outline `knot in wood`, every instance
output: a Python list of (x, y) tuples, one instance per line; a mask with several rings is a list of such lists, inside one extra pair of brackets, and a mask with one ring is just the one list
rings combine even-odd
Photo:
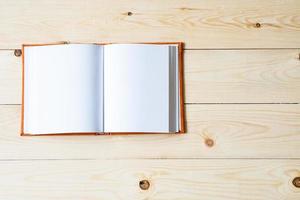
[(148, 190), (150, 186), (150, 184), (148, 180), (141, 180), (139, 183), (139, 187), (143, 190)]
[(14, 50), (14, 54), (16, 57), (20, 57), (22, 54), (22, 50), (20, 49), (16, 49)]
[(260, 28), (261, 26), (261, 24), (260, 23), (256, 23), (255, 26), (256, 28)]
[(293, 185), (298, 188), (300, 188), (300, 177), (295, 177), (293, 180)]
[(215, 146), (214, 145), (214, 140), (213, 140), (209, 138), (208, 138), (206, 139), (205, 140), (205, 144), (209, 147)]

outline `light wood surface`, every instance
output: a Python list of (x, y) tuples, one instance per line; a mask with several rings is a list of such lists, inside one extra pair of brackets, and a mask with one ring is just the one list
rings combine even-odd
[[(187, 121), (187, 134), (179, 135), (170, 134), (150, 135), (102, 136), (79, 136), (75, 137), (67, 136), (47, 136), (21, 137), (18, 135), (20, 127), (20, 106), (16, 105), (6, 105), (0, 106), (0, 128), (1, 132), (0, 149), (0, 158), (5, 159), (110, 159), (157, 158), (157, 159), (168, 158), (281, 158), (300, 158), (300, 104), (260, 105), (221, 105), (186, 105)], [(206, 145), (207, 138), (214, 140), (214, 146), (210, 147)]]
[[(0, 4), (0, 21), (1, 27), (0, 48), (19, 48), (22, 43), (39, 43), (62, 41), (84, 42), (135, 41), (185, 41), (187, 48), (299, 48), (300, 44), (299, 32), (300, 28), (300, 0), (229, 0), (225, 2), (221, 0), (190, 0), (186, 1), (178, 0), (157, 0), (151, 1), (129, 0), (122, 1), (96, 0), (83, 1), (79, 0), (51, 0), (44, 1), (12, 0), (8, 1), (2, 0)], [(129, 17), (128, 12), (133, 13)]]
[[(102, 161), (86, 160), (74, 161), (48, 160), (26, 161), (13, 161), (15, 162), (4, 161), (0, 162), (0, 185), (1, 189), (0, 196), (1, 199), (10, 200), (14, 199), (31, 200), (74, 199), (72, 200), (93, 199), (159, 199), (163, 200), (178, 199), (187, 199), (196, 200), (200, 199), (221, 200), (260, 200), (264, 199), (281, 200), (300, 200), (300, 192), (292, 184), (293, 177), (300, 175), (300, 162), (292, 160), (224, 160), (140, 160), (112, 160)], [(149, 190), (144, 191), (139, 188), (139, 181), (145, 179), (150, 182), (150, 186)]]
[[(300, 61), (299, 59), (300, 49), (286, 49), (282, 50), (186, 50), (184, 54), (185, 68), (185, 102), (188, 103), (296, 103), (300, 102), (300, 95), (299, 91), (300, 85)], [(5, 104), (21, 104), (21, 57), (15, 57), (12, 50), (2, 50), (0, 53), (0, 91), (2, 95), (0, 97), (0, 103)]]
[(0, 104), (20, 104), (21, 102), (21, 84), (22, 72), (21, 74), (22, 69), (21, 62), (21, 57), (15, 57), (14, 55), (14, 51), (0, 50)]
[(300, 49), (286, 49), (284, 50), (200, 50), (202, 51), (194, 50), (186, 51), (185, 55), (186, 103), (300, 103)]
[[(46, 0), (42, 1), (26, 0), (0, 0), (0, 200), (73, 199), (124, 199), (133, 200), (137, 199), (232, 200), (300, 200), (300, 188), (295, 187), (292, 182), (295, 177), (300, 177), (300, 1), (296, 0), (186, 0), (155, 0), (151, 1), (131, 0), (118, 1), (90, 0)], [(84, 43), (101, 42), (153, 42), (180, 41), (185, 42), (184, 60), (185, 96), (187, 123), (187, 133), (179, 135), (171, 134), (149, 135), (105, 136), (19, 137), (21, 101), (21, 58), (13, 56), (13, 50), (25, 43), (45, 43), (63, 41)], [(150, 182), (150, 190), (141, 190), (138, 182), (144, 179)]]

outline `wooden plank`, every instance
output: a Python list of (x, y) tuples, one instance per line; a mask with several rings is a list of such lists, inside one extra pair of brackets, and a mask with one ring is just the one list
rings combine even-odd
[[(197, 200), (203, 198), (213, 200), (271, 200), (280, 200), (284, 199), (295, 200), (300, 199), (300, 189), (293, 186), (292, 182), (295, 177), (300, 175), (300, 160), (105, 160), (107, 161), (100, 160), (62, 161), (56, 160), (50, 161), (45, 160), (41, 161), (1, 161), (0, 164), (0, 198), (9, 200), (14, 199), (30, 200), (49, 199), (122, 199), (182, 199)], [(142, 191), (139, 187), (139, 181), (145, 179), (150, 182), (150, 188)]]
[(17, 1), (18, 0), (7, 1), (1, 0), (0, 5), (0, 21), (1, 27), (0, 48), (20, 48), (21, 43), (45, 43), (66, 40), (76, 42), (98, 42), (153, 41), (185, 41), (188, 48), (300, 48), (300, 2), (296, 0), (272, 0), (260, 1), (246, 0), (242, 1), (236, 0), (229, 0), (225, 2), (218, 0), (207, 1), (203, 0), (194, 1), (168, 0), (141, 1), (137, 0), (113, 1), (104, 1), (93, 0), (89, 1), (73, 0), (67, 0), (63, 1), (55, 0), (37, 1), (33, 3), (27, 0)]
[(20, 104), (21, 102), (21, 79), (22, 75), (21, 70), (21, 58), (18, 58), (14, 56), (14, 52), (12, 51), (0, 51), (0, 104)]
[[(188, 103), (289, 103), (300, 102), (300, 71), (299, 50), (295, 49), (289, 49), (285, 50), (189, 50), (185, 51), (185, 102)], [(21, 104), (21, 58), (13, 57), (13, 51), (1, 50), (0, 55), (0, 104)]]
[(300, 63), (299, 56), (300, 50), (297, 49), (291, 50), (246, 50), (242, 51), (238, 50), (215, 50), (199, 51), (193, 50), (189, 51), (185, 51), (185, 68), (186, 98), (186, 103), (289, 103), (300, 102)]
[[(188, 133), (184, 134), (135, 135), (117, 136), (39, 136), (33, 137), (27, 136), (19, 137), (20, 121), (20, 106), (16, 105), (4, 105), (0, 106), (0, 159), (90, 159), (153, 158), (264, 158), (300, 158), (300, 104), (261, 105), (186, 105), (187, 123), (187, 129)], [(214, 145), (210, 147), (211, 142), (212, 140)]]

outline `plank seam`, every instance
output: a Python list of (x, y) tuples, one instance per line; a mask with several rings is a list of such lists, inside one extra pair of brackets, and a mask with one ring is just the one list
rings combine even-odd
[[(289, 48), (184, 48), (185, 51), (195, 51), (200, 50), (198, 51), (206, 50), (204, 51), (209, 50), (214, 50), (212, 51), (217, 50), (215, 51), (222, 50), (229, 50), (227, 51), (234, 50), (232, 51), (237, 50), (245, 51), (250, 50), (250, 51), (253, 50), (300, 50), (300, 47), (291, 47)], [(0, 48), (0, 51), (13, 51), (17, 49), (21, 49), (19, 48)], [(89, 44), (88, 42), (87, 44)]]
[(241, 157), (236, 157), (230, 158), (232, 157), (225, 158), (227, 157), (217, 158), (195, 158), (191, 157), (191, 158), (186, 157), (172, 158), (161, 158), (150, 157), (146, 158), (101, 158), (103, 159), (96, 158), (98, 159), (81, 158), (71, 159), (73, 158), (67, 159), (69, 158), (63, 159), (0, 159), (0, 162), (5, 162), (9, 161), (9, 162), (28, 161), (92, 161), (105, 160), (109, 161), (110, 160), (114, 161), (121, 160), (299, 160), (300, 162), (300, 158), (287, 158), (281, 157), (275, 158), (267, 157), (261, 158)]
[[(190, 102), (192, 103), (183, 103), (186, 105), (281, 105), (279, 104), (286, 105), (296, 105), (300, 104), (300, 103), (296, 102), (292, 102), (290, 103), (282, 102), (266, 103), (249, 103), (251, 102), (247, 103), (248, 102), (240, 103), (236, 102), (222, 103), (211, 102), (211, 103), (206, 102), (202, 103), (196, 103)], [(0, 106), (21, 106), (21, 104), (1, 104), (0, 102)]]

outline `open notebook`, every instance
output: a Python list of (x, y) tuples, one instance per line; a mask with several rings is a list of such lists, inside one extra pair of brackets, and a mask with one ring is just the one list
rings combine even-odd
[(67, 44), (45, 45), (23, 45), (23, 90), (21, 135), (70, 134), (95, 134), (118, 133), (167, 133), (184, 132), (184, 122), (182, 81), (182, 43), (169, 43), (165, 44)]

